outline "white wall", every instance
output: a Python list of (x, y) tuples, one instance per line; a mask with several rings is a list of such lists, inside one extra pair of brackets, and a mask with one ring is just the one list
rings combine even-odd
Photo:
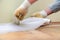
[(0, 3), (0, 23), (5, 22), (11, 22), (13, 15), (14, 10), (20, 5), (23, 0), (1, 0)]
[[(12, 20), (14, 10), (25, 0), (1, 0), (0, 3), (0, 23), (5, 22), (11, 22)], [(29, 9), (29, 11), (27, 15), (29, 15), (27, 16), (26, 17), (30, 16), (30, 14), (35, 13), (33, 12), (41, 11), (41, 10), (46, 8), (49, 4), (53, 2), (55, 0), (39, 0), (39, 1), (32, 5)], [(55, 22), (55, 21), (59, 21), (60, 23), (60, 17), (59, 19), (60, 15), (59, 16), (60, 11), (59, 13), (50, 15), (48, 18), (52, 19), (51, 20)]]

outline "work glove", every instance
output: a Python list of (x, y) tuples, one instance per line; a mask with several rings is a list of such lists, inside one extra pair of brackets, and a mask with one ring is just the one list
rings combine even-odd
[(43, 18), (43, 16), (38, 12), (34, 13), (30, 16), (32, 17)]
[(14, 12), (16, 13), (14, 13), (17, 18), (17, 19), (22, 20), (23, 20), (23, 19), (28, 11), (28, 9), (31, 5), (37, 1), (38, 0), (26, 0), (22, 3), (24, 4), (20, 4), (22, 5)]
[(43, 11), (33, 13), (31, 16), (32, 17), (44, 18), (47, 17), (48, 14), (43, 10)]
[(27, 12), (27, 10), (19, 8), (19, 10), (18, 8), (15, 12), (15, 17), (16, 15), (17, 19), (22, 20), (23, 20), (23, 19)]
[(27, 13), (28, 12), (28, 8), (34, 3), (38, 0), (24, 0), (24, 2), (15, 10), (14, 14), (13, 23), (18, 24), (19, 26), (20, 22), (18, 21), (22, 21)]

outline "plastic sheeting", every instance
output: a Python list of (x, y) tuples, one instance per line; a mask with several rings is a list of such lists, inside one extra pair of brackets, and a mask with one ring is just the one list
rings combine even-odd
[(8, 23), (0, 24), (0, 34), (2, 34), (11, 32), (24, 31), (30, 30), (34, 30), (42, 25), (44, 25), (44, 23), (49, 23), (50, 21), (50, 19), (41, 18), (37, 18), (31, 17), (33, 18), (28, 18), (21, 21), (20, 20), (20, 25), (12, 24), (14, 23)]

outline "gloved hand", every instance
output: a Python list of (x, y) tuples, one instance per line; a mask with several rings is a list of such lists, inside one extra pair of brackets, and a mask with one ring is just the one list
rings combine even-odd
[(15, 16), (20, 20), (22, 20), (28, 11), (28, 9), (30, 6), (31, 5), (38, 0), (25, 0), (21, 6), (15, 11)]
[(30, 16), (32, 17), (43, 18), (43, 16), (38, 12), (34, 13)]
[(22, 20), (23, 20), (23, 19), (27, 12), (26, 10), (20, 8), (15, 11), (15, 16), (18, 18), (16, 19)]
[(15, 10), (14, 17), (14, 22), (13, 20), (14, 23), (19, 25), (21, 23), (19, 22), (23, 20), (25, 16), (28, 11), (28, 9), (33, 3), (37, 1), (38, 0), (24, 0), (23, 4), (22, 4), (18, 7), (19, 8)]
[(43, 24), (46, 25), (50, 23), (52, 21), (50, 19), (46, 19), (47, 15), (48, 16), (47, 12), (43, 10), (43, 11), (33, 13), (31, 16), (31, 17), (42, 18), (42, 19), (45, 18), (44, 20), (47, 22)]
[(43, 11), (33, 13), (31, 16), (32, 17), (44, 18), (49, 15), (47, 13), (47, 12), (43, 10)]

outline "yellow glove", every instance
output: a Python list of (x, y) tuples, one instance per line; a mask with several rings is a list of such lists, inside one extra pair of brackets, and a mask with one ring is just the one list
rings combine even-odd
[(33, 17), (44, 18), (48, 16), (47, 12), (44, 10), (42, 10), (42, 11), (34, 13), (31, 15)]
[(23, 9), (17, 9), (15, 12), (15, 16), (18, 18), (16, 19), (23, 20), (24, 16), (26, 15), (27, 11)]
[(22, 20), (26, 14), (28, 10), (28, 9), (31, 5), (37, 1), (38, 0), (24, 0), (24, 1), (20, 6), (15, 12), (15, 16), (20, 20)]
[(30, 16), (33, 17), (43, 18), (43, 17), (39, 12), (35, 12), (37, 13), (34, 13)]

